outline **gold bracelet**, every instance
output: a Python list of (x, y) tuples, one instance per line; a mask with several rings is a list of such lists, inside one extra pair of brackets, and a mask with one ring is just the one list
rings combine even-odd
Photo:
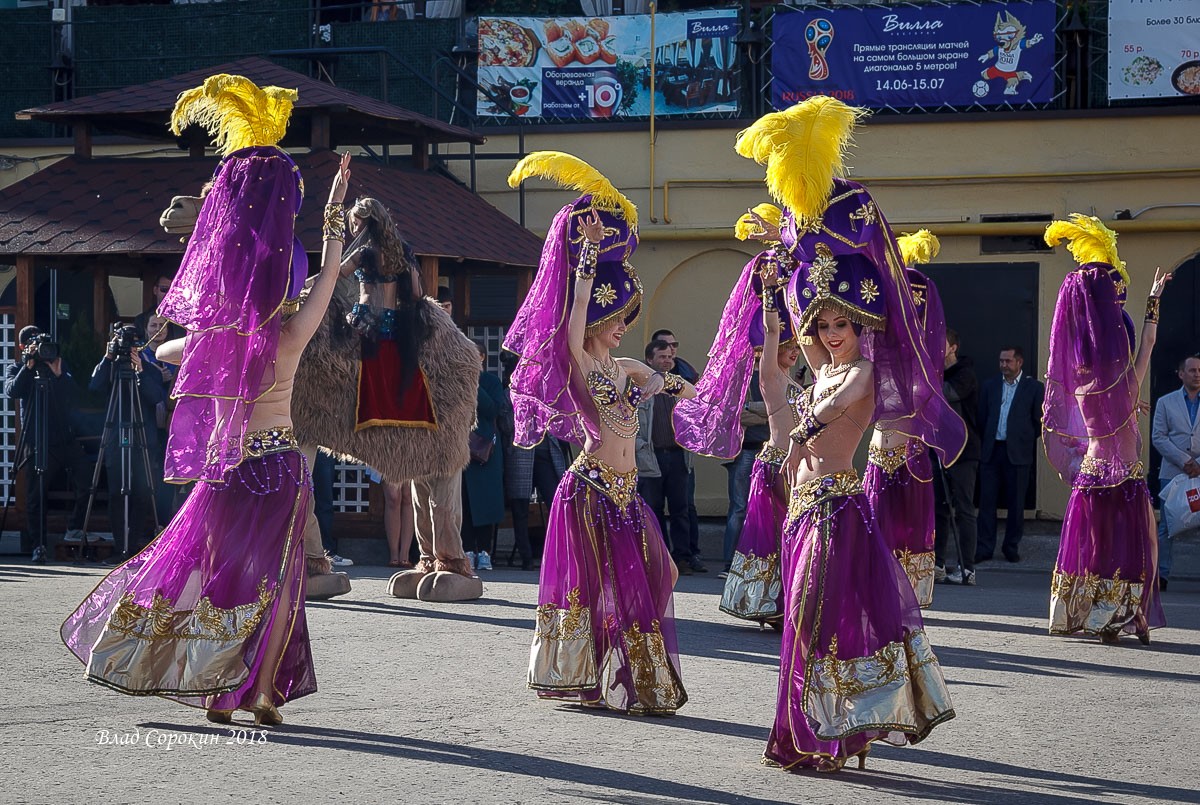
[(594, 278), (597, 268), (599, 249), (599, 244), (593, 242), (585, 238), (583, 243), (580, 248), (579, 263), (576, 269), (576, 273), (579, 278), (588, 279)]
[(1152, 295), (1147, 298), (1146, 305), (1145, 322), (1157, 324), (1159, 322), (1160, 310), (1160, 298)]
[(332, 202), (325, 205), (322, 232), (323, 240), (330, 240), (345, 243), (345, 237), (346, 223), (343, 204), (339, 202)]

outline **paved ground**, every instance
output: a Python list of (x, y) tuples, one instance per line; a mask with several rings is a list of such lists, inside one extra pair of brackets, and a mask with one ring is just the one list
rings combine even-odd
[(573, 710), (538, 701), (524, 687), (537, 575), (502, 568), (486, 576), (486, 598), (469, 604), (433, 606), (384, 596), (385, 569), (357, 566), (351, 595), (308, 607), (320, 691), (283, 709), (289, 723), (266, 734), (215, 728), (198, 712), (158, 699), (133, 699), (87, 683), (57, 638), (58, 623), (103, 575), (99, 568), (0, 562), (0, 609), (5, 615), (0, 660), (8, 684), (0, 706), (0, 802), (73, 803), (392, 803), (801, 803), (933, 802), (1059, 805), (1091, 803), (1200, 802), (1200, 773), (1190, 747), (1200, 706), (1200, 565), (1187, 556), (1193, 577), (1178, 575), (1164, 599), (1170, 628), (1155, 632), (1153, 647), (1050, 637), (1044, 632), (1053, 537), (1032, 537), (1022, 564), (985, 563), (978, 588), (939, 586), (927, 623), (959, 714), (916, 748), (877, 748), (866, 772), (788, 774), (758, 765), (774, 706), (778, 637), (736, 622), (717, 611), (720, 583), (713, 573), (683, 578), (677, 598), (683, 678), (692, 700), (674, 718), (629, 718)]

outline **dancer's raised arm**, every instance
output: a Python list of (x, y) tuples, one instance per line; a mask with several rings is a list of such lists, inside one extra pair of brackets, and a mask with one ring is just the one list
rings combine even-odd
[(307, 342), (317, 330), (324, 317), (339, 275), (344, 244), (346, 224), (343, 203), (347, 191), (350, 174), (349, 166), (351, 158), (349, 154), (343, 154), (338, 171), (333, 181), (324, 214), (322, 259), (320, 274), (309, 292), (309, 296), (298, 312), (287, 321), (284, 328), (286, 336)]
[(1141, 332), (1138, 349), (1134, 362), (1134, 369), (1139, 389), (1144, 381), (1156, 341), (1158, 326), (1160, 301), (1165, 285), (1172, 277), (1171, 272), (1162, 272), (1160, 268), (1156, 268), (1151, 290), (1146, 303), (1146, 314)]
[(586, 335), (589, 302), (596, 271), (599, 252), (599, 244), (603, 237), (603, 225), (597, 212), (593, 209), (589, 214), (581, 218), (580, 225), (584, 238), (580, 251), (578, 264), (573, 267), (574, 279), (574, 296), (569, 316), (569, 330), (568, 345), (572, 356), (578, 366), (584, 368), (591, 365), (591, 359), (586, 354), (584, 347)]

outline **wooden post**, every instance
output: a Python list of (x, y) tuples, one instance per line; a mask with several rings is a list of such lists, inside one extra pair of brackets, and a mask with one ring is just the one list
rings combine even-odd
[(412, 145), (412, 159), (414, 167), (421, 170), (429, 170), (431, 166), (429, 151), (429, 143), (425, 140), (415, 140)]
[(332, 148), (331, 125), (330, 115), (326, 112), (317, 111), (312, 117), (310, 139), (310, 150), (328, 150)]
[(436, 256), (420, 256), (420, 277), (422, 288), (426, 295), (432, 296), (436, 297), (438, 284), (440, 276), (440, 259)]
[(92, 312), (94, 332), (103, 339), (107, 340), (108, 330), (108, 309), (107, 305), (108, 293), (108, 267), (102, 264), (93, 269), (93, 308)]
[(17, 309), (16, 326), (17, 332), (23, 327), (34, 323), (34, 305), (36, 288), (34, 272), (34, 259), (28, 255), (17, 255), (16, 260), (16, 305)]
[(74, 155), (81, 159), (90, 159), (92, 156), (92, 133), (91, 124), (86, 122), (79, 122), (73, 125)]

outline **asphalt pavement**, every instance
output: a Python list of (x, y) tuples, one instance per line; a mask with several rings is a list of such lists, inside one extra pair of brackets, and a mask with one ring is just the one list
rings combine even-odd
[(1125, 638), (1116, 646), (1046, 634), (1049, 580), (1055, 537), (1031, 533), (1022, 563), (990, 562), (980, 566), (978, 587), (939, 585), (925, 620), (958, 714), (915, 748), (876, 747), (865, 771), (785, 773), (759, 764), (775, 705), (778, 636), (720, 614), (717, 570), (680, 579), (676, 601), (683, 680), (691, 700), (675, 717), (625, 717), (540, 702), (525, 686), (538, 574), (501, 567), (485, 575), (485, 598), (475, 602), (434, 605), (385, 595), (386, 567), (351, 567), (354, 589), (348, 596), (308, 606), (308, 617), (320, 691), (284, 707), (285, 725), (268, 731), (211, 726), (200, 712), (157, 698), (130, 698), (84, 681), (81, 667), (58, 640), (58, 624), (104, 575), (99, 566), (31, 565), (14, 557), (0, 565), (0, 612), (4, 613), (0, 660), (8, 684), (0, 706), (0, 803), (506, 803), (615, 803), (645, 805), (664, 803), (857, 803), (926, 802), (1064, 805), (1091, 803), (1200, 802), (1200, 771), (1189, 748), (1200, 709), (1200, 564), (1195, 546), (1180, 546), (1179, 571), (1164, 599), (1169, 627), (1155, 632), (1150, 648)]

